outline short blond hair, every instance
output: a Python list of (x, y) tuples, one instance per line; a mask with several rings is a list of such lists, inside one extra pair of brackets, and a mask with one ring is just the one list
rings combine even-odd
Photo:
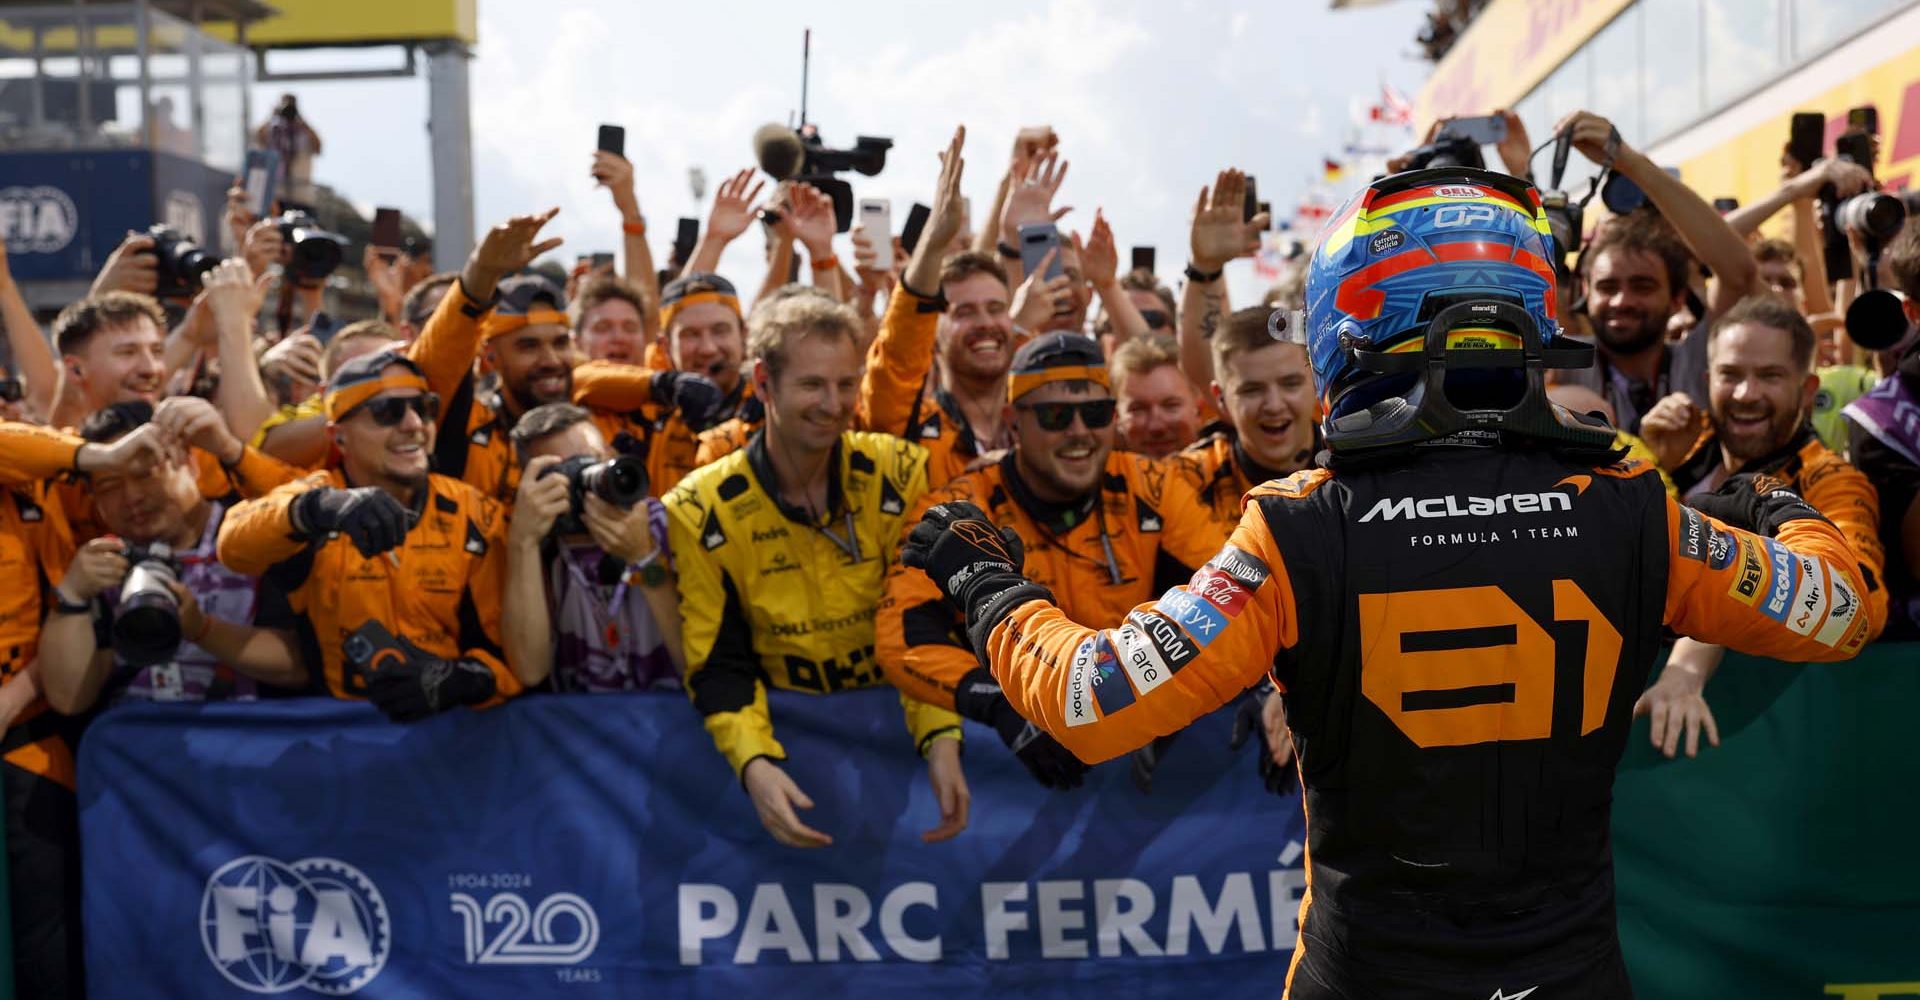
[(795, 342), (807, 336), (844, 337), (857, 346), (862, 342), (863, 325), (859, 316), (851, 307), (827, 297), (808, 294), (793, 294), (783, 298), (763, 303), (753, 311), (748, 323), (747, 354), (765, 364), (771, 377), (778, 378), (785, 366), (787, 352)]
[(1116, 349), (1110, 361), (1115, 394), (1119, 394), (1130, 377), (1146, 375), (1163, 366), (1179, 367), (1178, 343), (1174, 337), (1164, 334), (1150, 334), (1129, 340)]
[[(1293, 344), (1292, 341), (1276, 340), (1269, 329), (1269, 317), (1276, 310), (1268, 306), (1253, 306), (1234, 311), (1222, 323), (1212, 339), (1210, 347), (1216, 380), (1226, 370), (1230, 359), (1237, 352), (1244, 352), (1279, 344)], [(1305, 346), (1294, 344), (1303, 350)]]

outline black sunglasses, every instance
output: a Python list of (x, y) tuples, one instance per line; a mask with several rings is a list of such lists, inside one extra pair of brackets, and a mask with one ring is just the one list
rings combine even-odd
[(1042, 429), (1051, 432), (1065, 431), (1069, 428), (1077, 411), (1082, 424), (1089, 430), (1105, 428), (1113, 422), (1116, 414), (1117, 402), (1113, 399), (1100, 399), (1080, 402), (1053, 402), (1015, 405), (1017, 409), (1032, 413)]
[(407, 397), (393, 396), (382, 396), (362, 404), (358, 409), (366, 411), (378, 426), (391, 427), (399, 424), (410, 409), (425, 422), (432, 423), (437, 420), (440, 409), (440, 400), (437, 394), (429, 392)]
[(1161, 310), (1148, 310), (1140, 310), (1140, 314), (1147, 325), (1149, 329), (1172, 329), (1168, 314)]

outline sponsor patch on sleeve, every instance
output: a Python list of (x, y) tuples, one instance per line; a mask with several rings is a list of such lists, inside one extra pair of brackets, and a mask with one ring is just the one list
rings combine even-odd
[(1131, 619), (1111, 632), (1115, 650), (1122, 668), (1137, 695), (1145, 696), (1167, 680), (1171, 673), (1167, 666), (1153, 647), (1152, 641), (1142, 629)]
[[(1208, 646), (1227, 625), (1227, 618), (1216, 605), (1196, 595), (1189, 589), (1173, 588), (1164, 593), (1157, 604), (1158, 610), (1176, 623), (1202, 647)], [(1226, 585), (1240, 589), (1229, 581)]]
[(1227, 575), (1250, 591), (1257, 591), (1270, 575), (1269, 568), (1261, 559), (1233, 545), (1225, 545), (1208, 563), (1206, 567)]
[(1104, 631), (1095, 636), (1092, 653), (1091, 681), (1100, 716), (1108, 717), (1133, 703), (1136, 698), (1121, 667), (1116, 649), (1110, 633)]
[(1067, 727), (1077, 727), (1097, 721), (1097, 715), (1093, 703), (1095, 696), (1095, 650), (1100, 638), (1097, 634), (1081, 642), (1071, 661), (1063, 713)]
[(1712, 569), (1721, 570), (1731, 566), (1737, 553), (1737, 547), (1732, 533), (1709, 527), (1708, 542), (1708, 564)]
[(1232, 577), (1212, 567), (1206, 567), (1196, 572), (1187, 585), (1187, 592), (1211, 604), (1229, 618), (1237, 617), (1250, 597), (1250, 591)]
[(1776, 540), (1770, 538), (1765, 541), (1768, 556), (1771, 561), (1771, 575), (1767, 601), (1760, 607), (1764, 614), (1778, 622), (1785, 623), (1791, 603), (1798, 570), (1797, 558)]
[(1789, 611), (1788, 628), (1803, 636), (1809, 635), (1818, 627), (1824, 616), (1828, 602), (1825, 560), (1803, 556), (1796, 558), (1799, 565), (1800, 581)]
[(1856, 616), (1860, 603), (1859, 597), (1845, 580), (1844, 574), (1834, 571), (1831, 566), (1826, 566), (1830, 601), (1828, 613), (1824, 623), (1813, 637), (1819, 642), (1829, 647), (1834, 647), (1845, 637)]
[(1136, 611), (1128, 615), (1127, 620), (1148, 636), (1152, 650), (1169, 674), (1176, 673), (1199, 654), (1199, 647), (1183, 628), (1166, 615), (1154, 610)]
[(1752, 536), (1742, 534), (1737, 540), (1739, 570), (1728, 590), (1728, 594), (1750, 607), (1756, 603), (1768, 575), (1764, 557), (1761, 552), (1759, 542)]
[(1705, 563), (1707, 555), (1707, 536), (1709, 529), (1703, 516), (1690, 507), (1680, 506), (1681, 522), (1679, 528), (1678, 553), (1681, 557)]

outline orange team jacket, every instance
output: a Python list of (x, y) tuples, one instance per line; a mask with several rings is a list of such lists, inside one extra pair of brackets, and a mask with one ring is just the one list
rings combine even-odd
[[(1782, 480), (1839, 528), (1857, 557), (1866, 582), (1866, 600), (1879, 622), (1884, 622), (1888, 599), (1884, 583), (1885, 549), (1880, 536), (1878, 491), (1863, 473), (1825, 446), (1810, 424), (1804, 426), (1783, 448), (1743, 466), (1741, 471), (1766, 473)], [(1677, 485), (1689, 490), (1723, 461), (1716, 441), (1709, 431), (1673, 475)]]
[(1249, 481), (1246, 469), (1248, 463), (1230, 435), (1219, 433), (1203, 439), (1171, 457), (1167, 461), (1186, 467), (1198, 483), (1201, 497), (1216, 517), (1229, 528), (1240, 519), (1246, 494), (1261, 483)]
[[(1166, 588), (1186, 579), (1221, 547), (1229, 526), (1216, 520), (1197, 494), (1193, 480), (1176, 466), (1129, 453), (1110, 453), (1099, 494), (1084, 506), (1068, 508), (1039, 501), (1023, 486), (1013, 456), (959, 477), (923, 497), (906, 523), (909, 531), (931, 505), (965, 500), (985, 509), (996, 525), (1012, 528), (1023, 541), (1027, 575), (1050, 588), (1072, 620), (1110, 627), (1121, 625), (1127, 612)], [(876, 655), (889, 681), (913, 698), (950, 708), (957, 683), (979, 664), (965, 637), (965, 625), (923, 571), (895, 563), (889, 570), (876, 624)]]
[[(658, 369), (607, 361), (590, 361), (574, 369), (574, 402), (593, 411), (595, 421), (610, 444), (624, 434), (646, 457), (652, 495), (661, 497), (695, 469), (741, 447), (764, 420), (764, 410), (753, 394), (750, 381), (743, 376), (730, 403), (731, 419), (703, 432), (694, 432), (678, 412), (652, 401), (651, 382)], [(709, 457), (706, 442), (712, 436), (715, 442)], [(736, 425), (733, 431), (714, 433), (731, 424)]]
[[(45, 496), (62, 507), (64, 522), (76, 542), (85, 542), (106, 533), (95, 517), (90, 487), (83, 478), (55, 479), (72, 470), (79, 447), (85, 443), (78, 435), (30, 424), (0, 421), (0, 483), (22, 483), (41, 480), (50, 481)], [(212, 455), (197, 449), (192, 450), (198, 471), (198, 485), (202, 496), (213, 499), (237, 495), (244, 498), (259, 497), (280, 485), (298, 478), (302, 471), (248, 446), (239, 461), (229, 470)]]
[(511, 502), (518, 485), (518, 468), (508, 436), (512, 423), (488, 400), (481, 398), (473, 366), (481, 347), (481, 323), (494, 306), (492, 301), (482, 303), (470, 297), (459, 280), (454, 281), (416, 340), (407, 349), (407, 356), (419, 366), (432, 392), (440, 397), (442, 406), (432, 462), (435, 471), (473, 486), (489, 498)]
[(1026, 601), (990, 631), (983, 652), (1015, 708), (1089, 763), (1111, 758), (1181, 729), (1266, 675), (1283, 692), (1306, 800), (1308, 884), (1294, 962), (1318, 982), (1351, 982), (1356, 996), (1435, 995), (1522, 961), (1577, 968), (1617, 953), (1608, 826), (1613, 775), (1631, 727), (1631, 710), (1662, 644), (1662, 627), (1746, 652), (1800, 662), (1850, 658), (1878, 625), (1861, 598), (1866, 584), (1843, 534), (1821, 519), (1792, 520), (1770, 539), (1732, 528), (1672, 501), (1648, 466), (1630, 461), (1598, 467), (1550, 453), (1435, 447), (1398, 466), (1309, 471), (1256, 489), (1226, 545), (1189, 580), (1135, 609), (1121, 626), (1092, 630), (1045, 601)]
[[(81, 441), (75, 436), (34, 425), (0, 422), (0, 580), (7, 582), (0, 590), (0, 685), (11, 681), (36, 658), (39, 636), (56, 587), (74, 555), (75, 545), (61, 506), (48, 479), (50, 470), (70, 468)], [(6, 762), (73, 789), (74, 777), (71, 736), (76, 732), (63, 719), (49, 712), (44, 698), (35, 698), (8, 725), (2, 750)]]
[(418, 508), (420, 516), (400, 547), (372, 558), (363, 557), (350, 540), (339, 534), (312, 540), (294, 530), (289, 508), (298, 495), (320, 487), (347, 488), (345, 477), (338, 469), (311, 475), (230, 510), (217, 536), (219, 560), (238, 573), (267, 576), (287, 593), (293, 610), (302, 617), (301, 633), (310, 662), (322, 663), (327, 689), (336, 697), (363, 698), (365, 676), (344, 661), (344, 640), (370, 621), (439, 658), (470, 658), (488, 665), (495, 677), (498, 692), (489, 705), (521, 692), (521, 685), (504, 663), (500, 633), (507, 522), (507, 508), (465, 483), (434, 473)]
[(929, 483), (935, 489), (964, 473), (982, 452), (957, 404), (943, 390), (927, 391), (932, 370), (940, 309), (936, 302), (913, 293), (901, 282), (892, 293), (877, 336), (870, 345), (860, 387), (856, 422), (862, 429), (893, 434), (926, 448), (930, 454)]

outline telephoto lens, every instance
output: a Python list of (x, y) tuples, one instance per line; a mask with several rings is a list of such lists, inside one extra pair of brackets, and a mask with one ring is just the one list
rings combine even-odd
[(618, 456), (583, 469), (579, 475), (580, 489), (593, 494), (618, 508), (630, 508), (646, 497), (648, 488), (648, 478), (644, 463), (640, 459), (630, 456)]
[(179, 602), (170, 585), (179, 580), (170, 549), (162, 543), (143, 548), (129, 546), (126, 555), (131, 567), (121, 587), (119, 604), (115, 610), (112, 631), (112, 648), (120, 660), (134, 667), (143, 667), (172, 661), (182, 640)]
[(1840, 203), (1835, 210), (1834, 216), (1840, 227), (1877, 240), (1886, 240), (1897, 234), (1907, 218), (1907, 207), (1901, 199), (1881, 192), (1868, 192), (1848, 199)]
[(1903, 298), (1899, 293), (1884, 289), (1872, 289), (1858, 295), (1849, 306), (1844, 319), (1845, 329), (1850, 339), (1865, 350), (1880, 351), (1892, 349), (1908, 337), (1911, 327), (1906, 318)]
[(326, 279), (341, 263), (348, 239), (321, 227), (317, 219), (305, 212), (290, 211), (283, 214), (278, 221), (284, 241), (289, 249), (288, 271), (298, 280), (311, 282)]

